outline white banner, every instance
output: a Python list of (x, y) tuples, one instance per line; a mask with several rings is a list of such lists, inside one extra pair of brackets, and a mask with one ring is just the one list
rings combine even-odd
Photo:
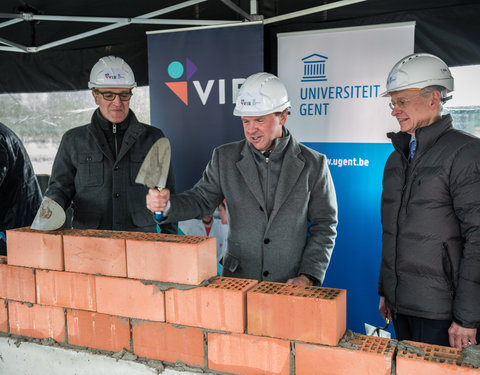
[(398, 125), (395, 119), (391, 117), (387, 99), (380, 96), (385, 90), (385, 84), (389, 71), (399, 59), (413, 52), (415, 23), (398, 24), (336, 29), (307, 32), (278, 34), (278, 75), (286, 85), (292, 101), (291, 113), (287, 125), (297, 139), (302, 142), (333, 142), (384, 143), (389, 141), (385, 135), (387, 131), (398, 130)]

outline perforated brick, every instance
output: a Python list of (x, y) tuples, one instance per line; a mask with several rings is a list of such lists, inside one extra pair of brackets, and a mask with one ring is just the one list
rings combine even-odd
[(13, 300), (33, 303), (36, 302), (35, 293), (35, 278), (34, 269), (7, 265), (5, 264), (0, 264), (0, 297)]
[(48, 269), (64, 271), (64, 260), (62, 236), (62, 231), (38, 231), (30, 229), (30, 227), (25, 227), (9, 230), (7, 232), (8, 264), (12, 265)]
[(83, 274), (71, 272), (48, 271), (44, 270), (36, 270), (36, 288), (37, 302), (40, 304), (94, 311), (96, 310), (95, 277), (94, 275)]
[(148, 284), (139, 280), (128, 279), (124, 278), (106, 277), (96, 276), (97, 311), (103, 313), (146, 320), (159, 321), (165, 321), (165, 310), (164, 293), (152, 284)]
[(43, 339), (44, 338), (51, 338), (58, 342), (63, 342), (65, 339), (65, 315), (63, 309), (59, 307), (46, 306), (34, 304), (9, 301), (8, 306), (10, 333), (25, 336)]
[(203, 368), (205, 351), (204, 346), (204, 335), (202, 330), (198, 328), (175, 326), (171, 324), (145, 321), (132, 321), (132, 332), (134, 353), (139, 356), (173, 363), (182, 362), (189, 366)]
[(126, 237), (128, 277), (133, 278), (193, 285), (197, 285), (206, 280), (215, 276), (217, 272), (216, 243), (215, 238), (192, 236), (184, 236), (150, 233), (139, 233), (135, 236)]
[(126, 265), (125, 238), (125, 232), (98, 230), (75, 230), (68, 234), (63, 235), (64, 252), (65, 260), (65, 271), (78, 272), (111, 276), (118, 276), (123, 277), (127, 276)]
[(218, 330), (243, 333), (246, 326), (246, 292), (251, 288), (257, 284), (256, 280), (230, 278), (224, 277), (217, 277), (208, 285), (187, 290), (171, 289), (167, 290), (165, 294), (166, 312), (166, 321), (172, 323)]
[(352, 338), (342, 343), (335, 347), (314, 344), (298, 343), (295, 344), (295, 374), (300, 375), (304, 374), (327, 375), (364, 374), (378, 374), (385, 375), (390, 374), (395, 347), (395, 341), (384, 338), (374, 337), (357, 334), (352, 334)]
[(129, 319), (121, 318), (114, 316), (86, 311), (67, 309), (68, 343), (74, 345), (117, 352), (125, 348), (128, 352), (130, 349), (130, 324)]
[(8, 332), (8, 315), (7, 304), (6, 300), (0, 298), (0, 331), (4, 332)]
[(406, 346), (399, 345), (396, 362), (397, 374), (406, 375), (416, 375), (421, 374), (438, 375), (479, 374), (480, 369), (474, 367), (470, 364), (464, 362), (461, 349), (409, 341), (402, 341)]
[(311, 286), (266, 282), (262, 282), (247, 292), (247, 331), (251, 334), (330, 345), (336, 345), (345, 332), (346, 328), (346, 291), (341, 289), (323, 288)]
[(225, 334), (210, 332), (208, 334), (208, 368), (222, 373), (252, 375), (260, 374), (281, 375), (286, 375), (290, 374), (290, 341), (266, 337), (261, 337), (235, 333), (229, 334)]

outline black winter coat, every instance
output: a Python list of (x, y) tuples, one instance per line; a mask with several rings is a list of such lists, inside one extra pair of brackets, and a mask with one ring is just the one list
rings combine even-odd
[[(112, 134), (113, 125), (104, 119), (97, 108), (92, 117), (92, 123), (69, 130), (64, 134), (54, 162), (48, 188), (45, 195), (59, 203), (65, 210), (72, 204), (73, 212), (71, 224), (67, 223), (67, 227), (83, 229), (96, 229), (151, 232), (156, 232), (156, 225), (152, 213), (146, 207), (146, 196), (148, 188), (135, 182), (136, 176), (145, 157), (153, 144), (160, 138), (164, 137), (163, 132), (158, 128), (138, 122), (134, 114), (131, 110), (124, 123), (116, 124), (116, 135)], [(177, 233), (177, 227), (176, 223), (161, 226), (163, 233)], [(173, 170), (170, 168), (167, 186), (171, 191), (175, 191)]]
[[(21, 141), (14, 132), (4, 125), (0, 123), (0, 231), (31, 225), (42, 200), (41, 190), (33, 169), (30, 159)], [(0, 254), (5, 254), (5, 249), (1, 249)]]
[(402, 132), (389, 134), (395, 149), (388, 159), (384, 170), (382, 202), (383, 250), (378, 294), (385, 296), (386, 305), (395, 313), (438, 320), (453, 320), (464, 327), (471, 328), (480, 327), (480, 139), (452, 128), (452, 117), (448, 115), (430, 125), (416, 130), (417, 150), (410, 164), (407, 160), (410, 135)]

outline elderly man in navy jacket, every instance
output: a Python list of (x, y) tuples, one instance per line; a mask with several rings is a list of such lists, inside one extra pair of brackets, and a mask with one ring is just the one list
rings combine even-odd
[(442, 116), (442, 103), (449, 99), (448, 93), (453, 90), (453, 78), (447, 65), (439, 58), (429, 54), (420, 53), (407, 56), (399, 61), (388, 75), (386, 96), (391, 98), (390, 107), (400, 126), (400, 132), (388, 134), (395, 149), (388, 159), (384, 170), (382, 202), (383, 249), (379, 286), (380, 301), (379, 308), (384, 317), (392, 317), (398, 339), (418, 341), (433, 344), (463, 348), (478, 342), (478, 330), (480, 319), (480, 139), (453, 128), (451, 115)]

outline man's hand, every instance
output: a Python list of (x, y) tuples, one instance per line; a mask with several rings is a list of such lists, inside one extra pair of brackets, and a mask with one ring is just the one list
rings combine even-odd
[(300, 276), (294, 278), (288, 279), (286, 283), (289, 284), (294, 284), (312, 286), (313, 284), (313, 283), (308, 277), (304, 275), (300, 275)]
[(379, 305), (379, 310), (383, 318), (383, 319), (387, 319), (392, 320), (391, 312), (390, 310), (385, 303), (385, 297), (381, 296), (380, 298)]
[(453, 321), (448, 331), (449, 335), (449, 340), (450, 346), (460, 349), (464, 349), (470, 345), (475, 345), (477, 344), (476, 340), (476, 336), (477, 328), (465, 328), (461, 326), (454, 322)]
[(146, 197), (146, 205), (149, 210), (153, 212), (161, 212), (165, 211), (166, 205), (170, 198), (170, 190), (165, 188), (160, 191), (156, 189), (150, 189)]

